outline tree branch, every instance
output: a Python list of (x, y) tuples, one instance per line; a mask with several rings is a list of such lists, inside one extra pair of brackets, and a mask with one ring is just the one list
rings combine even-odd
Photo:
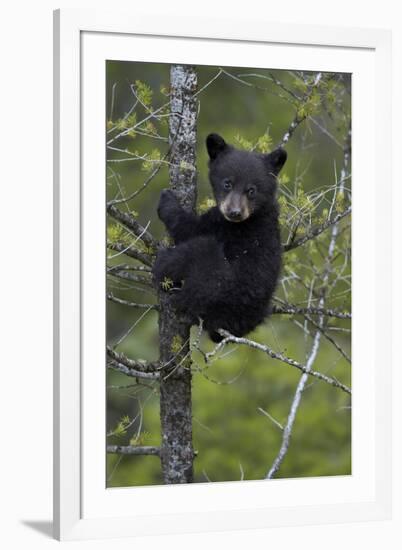
[[(169, 101), (158, 108), (154, 111), (150, 112), (147, 116), (137, 123), (130, 127), (125, 129), (107, 141), (108, 147), (110, 144), (127, 135), (134, 130), (140, 127), (151, 118), (155, 118), (155, 116), (166, 108), (169, 103)], [(113, 128), (109, 131), (115, 130), (117, 128)]]
[(106, 351), (107, 355), (111, 360), (107, 367), (125, 374), (136, 378), (159, 379), (160, 377), (158, 370), (160, 366), (159, 362), (153, 363), (149, 363), (130, 359), (122, 353), (115, 352), (110, 346), (107, 346)]
[[(295, 117), (291, 123), (288, 129), (283, 136), (277, 147), (282, 147), (287, 144), (287, 143), (292, 136), (295, 131), (300, 124), (309, 117), (308, 113), (301, 115), (298, 109)], [(322, 77), (322, 72), (317, 73), (317, 74), (313, 84), (309, 88), (309, 89), (302, 99), (300, 103), (306, 105), (315, 90), (319, 85), (321, 81)]]
[[(349, 363), (351, 363), (351, 359), (349, 356), (342, 348), (326, 331), (324, 327), (320, 323), (316, 323), (310, 316), (306, 315), (305, 314), (305, 318), (318, 330), (322, 333), (322, 334), (336, 349)], [(321, 314), (320, 318), (324, 317)]]
[(157, 246), (157, 243), (151, 234), (130, 214), (122, 211), (112, 204), (108, 203), (107, 208), (107, 213), (131, 231), (144, 242), (145, 245), (154, 250)]
[(157, 380), (160, 378), (158, 373), (137, 371), (130, 367), (122, 363), (113, 360), (107, 363), (107, 368), (114, 370), (131, 377), (137, 378)]
[(319, 347), (321, 333), (318, 330), (315, 334), (313, 345), (306, 363), (306, 369), (299, 381), (292, 403), (286, 424), (283, 431), (282, 443), (279, 452), (266, 476), (266, 479), (271, 479), (279, 469), (282, 462), (287, 452), (289, 446), (291, 434), (303, 391), (308, 378), (308, 375), (312, 373), (311, 368), (317, 355)]
[(144, 276), (138, 275), (126, 270), (121, 268), (117, 266), (107, 268), (108, 274), (125, 280), (142, 284), (153, 287), (151, 279)]
[(115, 242), (107, 241), (107, 247), (111, 250), (113, 250), (140, 261), (140, 262), (149, 267), (152, 267), (153, 263), (152, 256), (148, 255), (147, 253), (143, 252), (132, 246), (127, 246), (124, 244), (119, 242)]
[(153, 446), (131, 446), (107, 445), (107, 453), (113, 454), (132, 455), (153, 455), (160, 456), (160, 448)]
[[(113, 206), (117, 204), (130, 202), (133, 199), (144, 190), (155, 177), (158, 173), (163, 165), (162, 161), (161, 163), (157, 164), (155, 168), (146, 180), (142, 183), (143, 184), (128, 196), (117, 199), (113, 199), (107, 202), (107, 208)], [(168, 150), (162, 160), (165, 160), (168, 156), (169, 152)]]
[(351, 213), (351, 205), (348, 208), (331, 219), (329, 219), (322, 224), (312, 229), (302, 237), (291, 242), (283, 246), (284, 253), (285, 252), (292, 250), (304, 244), (308, 241), (316, 237), (328, 228), (339, 222), (343, 218)]
[(222, 329), (218, 331), (224, 338), (212, 351), (204, 355), (208, 361), (221, 349), (229, 342), (246, 345), (264, 352), (272, 358), (290, 365), (302, 371), (302, 372), (321, 380), (333, 386), (338, 388), (351, 395), (351, 389), (347, 386), (337, 380), (337, 379), (329, 377), (317, 371), (308, 370), (307, 366), (300, 363), (280, 353), (273, 351), (269, 346), (241, 337), (237, 337)]
[(136, 303), (132, 302), (119, 298), (115, 296), (110, 292), (109, 291), (106, 295), (107, 299), (115, 303), (116, 303), (130, 307), (132, 307), (142, 309), (159, 309), (157, 304), (150, 304)]
[(352, 314), (348, 312), (340, 312), (333, 309), (329, 309), (311, 306), (307, 307), (299, 307), (295, 305), (291, 304), (284, 304), (280, 306), (276, 305), (272, 306), (272, 314), (285, 314), (294, 315), (298, 314), (305, 315), (320, 315), (342, 319), (352, 319)]

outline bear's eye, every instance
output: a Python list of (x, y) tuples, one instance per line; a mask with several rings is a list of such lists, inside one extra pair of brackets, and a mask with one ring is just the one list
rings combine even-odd
[(247, 191), (248, 198), (249, 197), (253, 197), (255, 194), (255, 189), (253, 188), (249, 188)]
[(223, 186), (225, 190), (231, 190), (232, 188), (232, 184), (230, 179), (224, 179), (223, 182)]

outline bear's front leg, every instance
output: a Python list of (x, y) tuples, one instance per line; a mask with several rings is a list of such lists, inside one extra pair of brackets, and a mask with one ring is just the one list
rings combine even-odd
[(159, 217), (166, 227), (169, 230), (175, 219), (181, 214), (183, 210), (177, 198), (171, 189), (164, 189), (161, 193), (158, 207), (157, 211)]
[(159, 217), (166, 227), (170, 236), (174, 239), (176, 244), (187, 240), (196, 235), (198, 224), (198, 217), (192, 212), (186, 212), (182, 207), (179, 201), (171, 189), (164, 189), (161, 193), (157, 212)]

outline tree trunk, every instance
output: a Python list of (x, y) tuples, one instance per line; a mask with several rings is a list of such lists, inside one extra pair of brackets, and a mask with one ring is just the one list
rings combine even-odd
[[(161, 449), (161, 459), (164, 484), (193, 482), (193, 462), (194, 454), (192, 441), (191, 362), (189, 351), (190, 325), (184, 317), (180, 317), (171, 307), (168, 293), (160, 292), (159, 299), (160, 306), (159, 323), (160, 355), (161, 363), (170, 365), (161, 372), (160, 391), (160, 409), (162, 440)], [(196, 135), (197, 105), (195, 95), (197, 84), (197, 75), (193, 66), (172, 65), (171, 70), (171, 115), (169, 119), (170, 169), (170, 185), (184, 208), (190, 210), (194, 208), (196, 200)]]

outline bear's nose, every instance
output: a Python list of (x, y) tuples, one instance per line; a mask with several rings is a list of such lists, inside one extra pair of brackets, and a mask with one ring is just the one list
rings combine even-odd
[(233, 220), (239, 220), (241, 217), (241, 210), (239, 209), (231, 209), (228, 213), (229, 218)]

